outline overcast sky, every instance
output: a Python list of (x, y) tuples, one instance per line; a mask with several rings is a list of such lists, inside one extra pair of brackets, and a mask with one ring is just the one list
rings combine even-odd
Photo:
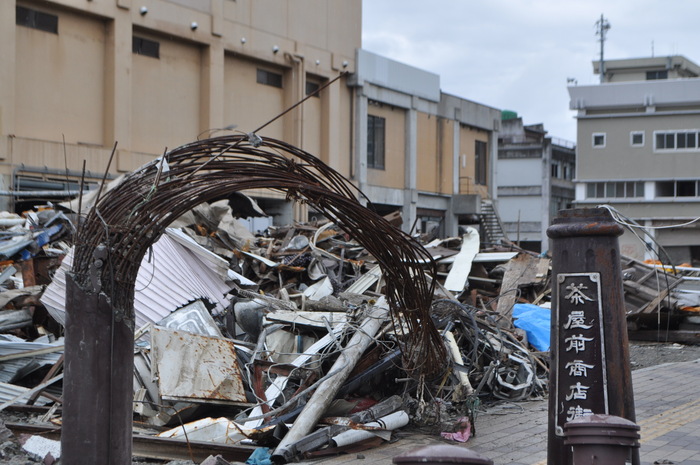
[(605, 45), (605, 57), (612, 59), (646, 57), (678, 54), (700, 64), (700, 1), (692, 0), (374, 0), (363, 0), (363, 49), (440, 75), (441, 91), (497, 108), (516, 111), (526, 124), (543, 123), (551, 136), (576, 141), (576, 114), (568, 108), (567, 78), (575, 78), (579, 85), (598, 84), (599, 76), (593, 74), (592, 60), (599, 60), (600, 47), (595, 25), (602, 13), (610, 24)]

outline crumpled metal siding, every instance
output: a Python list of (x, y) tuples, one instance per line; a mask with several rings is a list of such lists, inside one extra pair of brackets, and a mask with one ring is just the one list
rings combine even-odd
[[(136, 279), (134, 300), (135, 322), (137, 328), (147, 323), (157, 323), (173, 311), (194, 300), (205, 299), (216, 304), (215, 313), (224, 311), (228, 303), (224, 296), (230, 289), (220, 274), (201, 258), (165, 233), (152, 247), (153, 254), (147, 253), (144, 257)], [(66, 257), (56, 273), (53, 281), (42, 296), (41, 301), (54, 319), (65, 326), (65, 273), (72, 267), (73, 255), (72, 251)]]

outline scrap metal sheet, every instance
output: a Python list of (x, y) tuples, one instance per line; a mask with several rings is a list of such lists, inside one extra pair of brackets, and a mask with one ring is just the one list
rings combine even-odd
[(163, 399), (190, 401), (210, 401), (238, 403), (246, 403), (246, 397), (233, 340), (200, 335), (181, 331), (175, 331), (155, 326), (152, 331), (152, 342), (153, 358), (157, 373), (160, 394)]
[[(155, 323), (161, 320), (175, 310), (196, 299), (207, 299), (216, 305), (213, 313), (223, 312), (228, 304), (225, 296), (230, 289), (221, 275), (219, 269), (190, 250), (193, 246), (185, 247), (166, 234), (153, 244), (152, 252), (143, 257), (136, 281), (134, 301), (135, 327), (141, 327), (147, 323)], [(53, 280), (40, 299), (54, 319), (65, 326), (65, 273), (72, 267), (73, 248), (67, 256), (56, 273)]]

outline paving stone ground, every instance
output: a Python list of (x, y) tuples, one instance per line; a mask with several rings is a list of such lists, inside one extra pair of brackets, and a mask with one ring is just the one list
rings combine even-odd
[[(641, 465), (667, 464), (700, 465), (700, 360), (685, 362), (670, 363), (637, 370), (632, 372), (637, 424), (641, 427), (640, 453)], [(547, 400), (503, 404), (489, 409), (477, 417), (476, 426), (477, 435), (464, 444), (450, 443), (468, 448), (493, 461), (495, 465), (544, 465), (546, 461), (547, 431)], [(352, 462), (385, 465), (392, 464), (393, 457), (426, 445), (447, 443), (436, 436), (399, 432), (397, 441), (356, 454), (335, 457), (307, 463), (320, 463), (324, 465), (338, 465)]]

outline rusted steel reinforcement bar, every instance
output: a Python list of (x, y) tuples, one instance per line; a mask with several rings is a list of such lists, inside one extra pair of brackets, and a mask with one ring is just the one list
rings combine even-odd
[[(311, 154), (280, 141), (250, 134), (225, 136), (194, 142), (175, 149), (126, 176), (119, 186), (103, 194), (79, 225), (71, 276), (75, 288), (74, 297), (68, 299), (67, 311), (65, 400), (63, 424), (81, 443), (62, 437), (63, 455), (70, 463), (123, 464), (132, 451), (125, 442), (131, 435), (131, 399), (129, 370), (133, 362), (134, 286), (142, 258), (170, 223), (199, 204), (243, 190), (261, 188), (284, 193), (287, 198), (314, 206), (362, 245), (379, 263), (386, 281), (385, 293), (394, 322), (401, 314), (401, 324), (394, 324), (404, 341), (404, 366), (418, 375), (437, 376), (443, 372), (447, 361), (445, 348), (429, 314), (435, 285), (427, 276), (436, 277), (436, 266), (431, 256), (419, 243), (374, 212), (368, 199), (348, 180)], [(91, 415), (89, 405), (107, 407)], [(94, 344), (90, 334), (99, 334), (100, 344)], [(101, 430), (88, 425), (109, 425)], [(358, 198), (363, 198), (369, 207), (364, 207)]]
[(200, 141), (185, 145), (144, 166), (127, 177), (118, 188), (104, 195), (82, 224), (78, 236), (73, 272), (79, 285), (88, 286), (93, 251), (102, 244), (107, 248), (107, 258), (102, 276), (102, 292), (110, 296), (118, 318), (133, 319), (133, 303), (134, 281), (143, 256), (151, 245), (171, 222), (201, 202), (245, 189), (265, 188), (285, 193), (288, 198), (312, 205), (327, 215), (371, 253), (378, 261), (386, 278), (386, 295), (393, 314), (402, 313), (409, 330), (409, 353), (415, 352), (423, 355), (412, 360), (414, 369), (428, 373), (442, 366), (445, 352), (438, 333), (430, 321), (429, 311), (434, 289), (433, 281), (426, 279), (425, 272), (435, 277), (435, 265), (429, 253), (411, 237), (392, 226), (381, 216), (373, 212), (370, 201), (365, 208), (356, 197), (364, 195), (344, 177), (312, 155), (281, 141), (264, 138), (259, 146), (251, 144), (246, 135), (233, 135)]

